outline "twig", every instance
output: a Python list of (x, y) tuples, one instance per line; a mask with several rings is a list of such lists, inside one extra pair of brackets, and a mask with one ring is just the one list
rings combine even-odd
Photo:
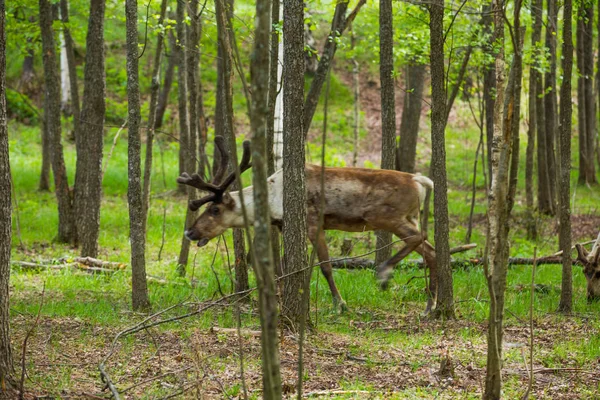
[(190, 365), (186, 367), (173, 371), (169, 371), (160, 375), (156, 376), (134, 384), (121, 391), (121, 393), (125, 393), (130, 390), (132, 389), (146, 384), (162, 378), (166, 376), (173, 375), (182, 372), (184, 372), (192, 368)]
[(535, 291), (535, 275), (536, 265), (537, 251), (537, 247), (534, 247), (534, 261), (532, 269), (532, 273), (530, 295), (529, 323), (530, 333), (530, 354), (529, 377), (528, 387), (522, 398), (524, 400), (528, 399), (529, 395), (531, 392), (533, 384), (533, 349), (534, 341), (533, 318), (534, 297)]
[(119, 136), (122, 131), (126, 126), (128, 122), (128, 119), (126, 118), (122, 125), (118, 130), (114, 137), (112, 146), (107, 156), (101, 175), (101, 180), (102, 182), (109, 162), (112, 156), (114, 150), (116, 146)]
[(37, 315), (33, 325), (28, 331), (24, 339), (23, 344), (21, 360), (21, 368), (22, 366), (19, 388), (19, 399), (22, 400), (24, 399), (24, 383), (26, 371), (25, 363), (26, 357), (27, 343), (33, 332), (38, 325), (41, 313), (42, 308), (44, 303), (45, 293), (45, 280), (44, 282), (42, 292), (41, 294), (40, 305), (38, 309)]
[(102, 381), (103, 381), (111, 392), (115, 400), (119, 400), (121, 399), (119, 393), (114, 385), (110, 379), (109, 375), (106, 372), (103, 364), (100, 364), (99, 369)]

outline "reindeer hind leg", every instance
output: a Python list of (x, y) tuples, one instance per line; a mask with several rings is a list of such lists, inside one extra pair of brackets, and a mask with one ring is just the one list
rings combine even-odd
[(422, 240), (420, 232), (415, 228), (409, 225), (404, 225), (393, 231), (399, 238), (405, 242), (405, 246), (400, 251), (377, 267), (377, 277), (380, 287), (384, 290), (388, 289), (390, 279), (391, 279), (393, 272), (393, 267), (413, 251), (421, 244)]

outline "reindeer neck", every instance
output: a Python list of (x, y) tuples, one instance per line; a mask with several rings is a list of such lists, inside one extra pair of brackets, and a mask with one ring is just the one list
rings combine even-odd
[[(241, 200), (240, 191), (236, 191), (234, 192), (230, 192), (230, 197), (235, 201), (235, 206), (233, 212), (234, 217), (231, 222), (233, 228), (245, 228), (243, 212)], [(253, 187), (251, 186), (243, 189), (243, 198), (249, 225), (253, 225), (254, 221), (254, 204)]]

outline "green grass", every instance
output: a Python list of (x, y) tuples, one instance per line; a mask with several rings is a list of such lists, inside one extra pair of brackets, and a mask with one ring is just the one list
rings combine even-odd
[[(427, 300), (421, 270), (405, 267), (397, 270), (389, 290), (381, 292), (371, 271), (335, 270), (335, 280), (351, 311), (341, 316), (334, 311), (326, 282), (316, 268), (311, 283), (311, 313), (316, 330), (308, 338), (312, 347), (340, 349), (367, 360), (354, 378), (343, 375), (348, 360), (338, 355), (334, 367), (340, 370), (337, 387), (346, 390), (381, 390), (373, 374), (397, 375), (400, 367), (416, 377), (408, 387), (396, 387), (392, 398), (431, 397), (472, 398), (468, 391), (432, 385), (419, 376), (437, 367), (446, 348), (460, 365), (472, 365), (479, 374), (485, 365), (486, 323), (489, 307), (486, 281), (480, 268), (457, 269), (453, 274), (458, 322), (432, 322), (419, 316)], [(145, 317), (130, 312), (130, 270), (126, 268), (109, 276), (70, 270), (33, 272), (13, 268), (11, 304), (16, 349), (20, 348), (26, 330), (33, 324), (44, 291), (42, 322), (33, 340), (34, 353), (28, 367), (34, 391), (58, 394), (57, 388), (73, 391), (82, 387), (99, 390), (95, 365), (107, 350), (115, 334)], [(196, 304), (219, 296), (216, 276), (224, 293), (231, 292), (231, 281), (223, 243), (214, 240), (202, 250), (192, 246), (187, 278), (179, 278), (175, 271), (184, 222), (186, 198), (175, 194), (178, 144), (165, 135), (159, 135), (154, 157), (151, 206), (147, 234), (147, 270), (149, 275), (168, 282), (149, 281), (149, 294), (154, 312), (184, 302)], [(197, 371), (182, 373), (191, 380), (206, 367), (227, 377), (238, 363), (231, 352), (238, 345), (227, 335), (205, 336), (211, 326), (236, 327), (234, 308), (213, 308), (196, 316), (157, 327), (152, 335), (143, 333), (121, 340), (110, 372), (125, 382), (144, 380), (143, 364), (153, 365), (159, 348), (168, 347), (162, 361), (175, 370), (179, 355)], [(585, 299), (585, 280), (578, 266), (574, 268), (574, 313), (580, 317), (565, 317), (555, 313), (560, 293), (560, 266), (539, 266), (535, 281), (543, 290), (536, 292), (533, 317), (540, 340), (534, 356), (537, 365), (548, 367), (577, 367), (592, 370), (600, 357), (599, 304), (588, 304)], [(9, 128), (11, 165), (18, 209), (13, 226), (13, 260), (39, 261), (75, 256), (78, 250), (53, 241), (58, 224), (55, 195), (37, 190), (41, 162), (39, 129), (11, 122)], [(99, 258), (129, 264), (127, 189), (127, 131), (123, 131), (104, 175)], [(469, 213), (473, 158), (478, 134), (475, 130), (449, 127), (447, 137), (451, 247), (463, 243)], [(343, 166), (350, 155), (352, 134), (350, 93), (334, 73), (330, 103), (330, 127), (326, 164)], [(526, 344), (531, 266), (514, 266), (509, 269), (506, 308), (507, 341)], [(527, 241), (520, 217), (524, 211), (524, 170), (520, 171), (516, 206), (510, 232), (511, 256), (531, 257), (535, 247), (541, 256), (556, 251), (557, 237), (550, 218), (538, 218), (542, 234), (538, 242)], [(327, 233), (332, 257), (337, 257), (344, 238), (355, 239), (354, 256), (374, 249), (374, 234)], [(576, 214), (595, 213), (600, 192), (597, 188), (572, 185)], [(254, 309), (257, 300), (254, 292), (250, 305), (241, 306), (242, 326), (248, 330), (260, 327)], [(477, 184), (476, 221), (482, 221), (487, 208), (482, 173), (479, 167)], [(485, 242), (484, 223), (478, 222), (471, 237), (480, 247), (455, 257), (460, 258), (480, 256)], [(522, 395), (523, 381), (513, 374), (505, 380), (506, 397)], [(73, 183), (75, 163), (74, 144), (63, 141), (69, 181)], [(504, 359), (511, 368), (522, 368), (521, 347), (507, 349)], [(320, 365), (312, 365), (307, 373), (307, 385), (324, 379), (330, 373)], [(257, 344), (249, 344), (248, 368), (256, 374), (261, 364)], [(428, 138), (424, 135), (418, 149), (419, 170), (427, 171)], [(318, 163), (321, 149), (317, 139), (308, 144), (309, 159)], [(173, 387), (154, 385), (145, 398), (173, 393)], [(163, 315), (167, 318), (187, 313), (196, 307), (188, 303)], [(118, 127), (110, 126), (105, 137), (105, 160)], [(227, 380), (225, 390), (232, 396), (240, 395), (239, 381)], [(596, 393), (599, 387), (579, 385), (575, 392), (582, 397)], [(316, 136), (323, 117), (319, 107), (312, 132)], [(78, 350), (65, 362), (66, 342)], [(83, 359), (92, 359), (87, 367), (72, 366)], [(163, 212), (165, 232), (161, 260), (158, 255), (163, 235)], [(246, 105), (238, 99), (236, 107), (241, 115)], [(153, 366), (148, 374), (159, 374), (163, 369)], [(244, 185), (251, 183), (251, 172), (244, 175)], [(535, 393), (540, 397), (547, 389), (540, 386)], [(164, 381), (176, 385), (177, 379), (170, 377)], [(366, 128), (361, 128), (361, 139), (366, 140)], [(224, 235), (231, 250), (230, 232)], [(216, 250), (214, 274), (210, 267)], [(348, 393), (339, 398), (361, 398)], [(214, 391), (215, 381), (204, 385)], [(160, 149), (163, 148), (164, 176)], [(432, 223), (428, 237), (434, 237)], [(478, 388), (472, 381), (467, 387)], [(524, 140), (521, 155), (524, 162)], [(171, 127), (164, 130), (176, 134)]]

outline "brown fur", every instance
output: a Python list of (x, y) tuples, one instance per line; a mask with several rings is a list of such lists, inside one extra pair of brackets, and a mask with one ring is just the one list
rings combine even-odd
[[(418, 223), (419, 219), (421, 192), (424, 192), (424, 186), (413, 179), (415, 175), (398, 171), (356, 168), (324, 168), (325, 189), (323, 214), (325, 230), (338, 230), (352, 232), (383, 230), (392, 232), (406, 243), (404, 247), (390, 259), (378, 267), (378, 277), (382, 286), (386, 287), (394, 266), (411, 252), (416, 251), (424, 257), (431, 271), (429, 290), (432, 295), (428, 304), (428, 311), (434, 305), (437, 289), (437, 276), (435, 251), (431, 245), (421, 234)], [(334, 281), (324, 232), (317, 233), (321, 204), (321, 166), (307, 165), (306, 172), (308, 237), (316, 248), (322, 271), (327, 280), (335, 302), (345, 307), (344, 303)], [(223, 196), (223, 204), (210, 203), (206, 210), (185, 233), (190, 240), (197, 240), (203, 244), (231, 227), (239, 226), (239, 209), (231, 197), (239, 194), (232, 193)], [(270, 187), (270, 204), (273, 221), (280, 221), (282, 214), (282, 200), (273, 188), (282, 183), (282, 176), (277, 173), (268, 179)], [(247, 187), (244, 191), (244, 196), (253, 196)], [(253, 209), (249, 215), (253, 217)]]

